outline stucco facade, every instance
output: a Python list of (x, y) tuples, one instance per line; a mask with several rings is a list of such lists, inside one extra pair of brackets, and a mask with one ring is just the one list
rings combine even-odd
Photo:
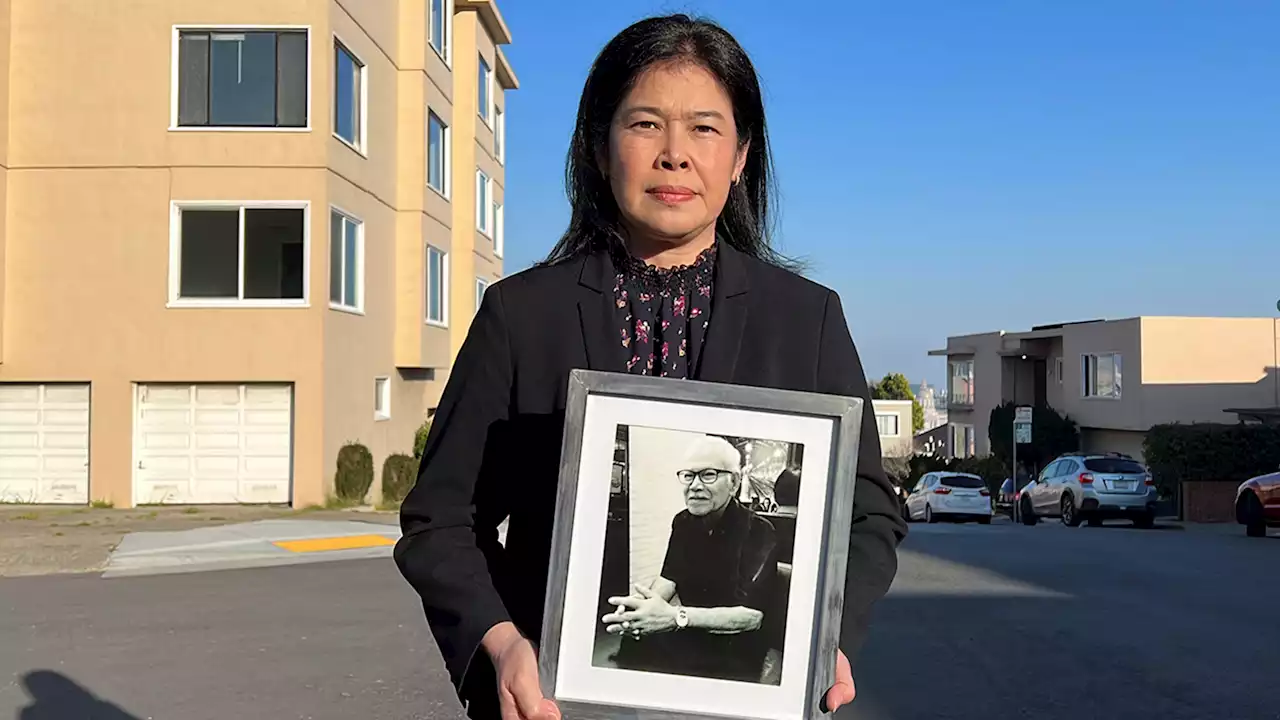
[(986, 430), (991, 411), (1002, 402), (1049, 405), (1080, 424), (1082, 450), (1123, 452), (1141, 458), (1144, 435), (1153, 425), (1174, 422), (1235, 422), (1228, 408), (1280, 407), (1280, 380), (1276, 370), (1280, 320), (1269, 318), (1144, 317), (1043, 326), (1024, 332), (993, 332), (948, 338), (947, 346), (929, 354), (948, 358), (949, 451), (958, 456), (991, 452)]
[[(0, 254), (4, 283), (0, 356), (0, 436), (14, 440), (0, 454), (0, 500), (31, 502), (285, 502), (298, 506), (323, 502), (331, 488), (337, 450), (348, 441), (361, 441), (373, 454), (376, 478), (387, 454), (411, 451), (414, 431), (433, 407), (476, 302), (476, 277), (492, 282), (502, 275), (501, 258), (478, 242), (474, 189), (477, 166), (486, 168), (500, 188), (503, 168), (493, 157), (494, 134), (479, 132), (477, 56), (493, 59), (492, 103), (518, 85), (499, 48), (512, 39), (494, 3), (468, 0), (295, 0), (267, 3), (244, 0), (145, 0), (123, 4), (0, 0), (0, 218)], [(429, 112), (449, 123), (449, 152), (430, 140)], [(449, 316), (439, 323), (428, 318), (432, 292), (448, 297)], [(428, 166), (443, 161), (446, 192), (430, 187)], [(431, 247), (450, 260), (433, 276)]]

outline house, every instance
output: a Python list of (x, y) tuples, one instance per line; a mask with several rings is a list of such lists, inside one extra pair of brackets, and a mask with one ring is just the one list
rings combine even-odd
[(376, 489), (384, 457), (412, 450), (414, 431), (433, 408), (483, 291), (503, 275), (504, 225), (505, 93), (519, 84), (501, 48), (513, 39), (494, 0), (368, 0), (63, 2), (8, 0), (0, 4), (0, 158), (0, 256), (6, 288), (0, 314), (0, 500), (43, 503), (277, 503), (304, 506), (326, 500), (340, 447), (357, 440), (373, 453)]
[(912, 402), (908, 400), (891, 400), (873, 399), (872, 401), (881, 447), (882, 457), (907, 457), (913, 453), (913, 431)]
[(948, 446), (956, 457), (989, 454), (990, 446), (986, 431), (992, 409), (1002, 403), (1047, 404), (1078, 423), (1084, 451), (1117, 451), (1141, 457), (1144, 434), (1154, 425), (1173, 422), (1235, 422), (1228, 409), (1280, 407), (1280, 377), (1276, 370), (1280, 321), (1270, 318), (1159, 317), (1146, 316), (1115, 320), (1100, 320), (1039, 326), (1023, 332), (1001, 331), (950, 337), (946, 347), (928, 354), (948, 358)]

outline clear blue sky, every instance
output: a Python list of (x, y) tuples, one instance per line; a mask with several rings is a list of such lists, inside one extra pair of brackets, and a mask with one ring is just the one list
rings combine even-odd
[(618, 30), (648, 14), (686, 10), (718, 20), (743, 42), (762, 76), (781, 193), (780, 248), (811, 260), (813, 278), (839, 291), (868, 373), (873, 379), (893, 370), (938, 384), (945, 379), (944, 360), (925, 355), (952, 335), (1093, 318), (1162, 315), (1274, 316), (1280, 291), (1280, 4), (1269, 0), (893, 0), (827, 0), (797, 4), (790, 13), (765, 0), (559, 0), (507, 0), (501, 6), (516, 41), (506, 50), (522, 85), (508, 96), (507, 273), (526, 267), (546, 253), (564, 228), (563, 162), (582, 84), (595, 53)]

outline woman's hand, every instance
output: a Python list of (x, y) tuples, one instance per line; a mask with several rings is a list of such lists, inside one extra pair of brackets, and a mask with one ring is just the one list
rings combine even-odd
[(829, 713), (833, 713), (840, 707), (853, 701), (856, 694), (849, 661), (842, 651), (838, 651), (836, 660), (835, 677), (834, 685), (825, 696), (824, 709)]
[(493, 661), (497, 678), (497, 690), (502, 720), (560, 720), (560, 713), (555, 703), (542, 695), (539, 680), (537, 658), (532, 644), (509, 623), (504, 623), (492, 628), (483, 642)]
[(649, 589), (639, 585), (633, 585), (632, 594), (625, 597), (617, 596), (608, 599), (609, 603), (618, 606), (617, 610), (602, 617), (602, 622), (607, 623), (606, 632), (628, 634), (636, 638), (646, 635), (670, 631), (676, 627), (676, 609), (663, 598)]

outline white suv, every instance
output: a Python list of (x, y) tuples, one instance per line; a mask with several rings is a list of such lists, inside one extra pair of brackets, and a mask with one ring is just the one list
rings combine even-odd
[(1086, 520), (1090, 526), (1101, 525), (1105, 519), (1124, 518), (1132, 520), (1137, 527), (1149, 528), (1154, 525), (1157, 490), (1146, 467), (1129, 456), (1118, 453), (1069, 453), (1058, 458), (1044, 468), (1037, 478), (1023, 489), (1018, 500), (1017, 513), (1023, 524), (1034, 525), (1040, 517), (1059, 517), (1064, 525), (1074, 527)]

